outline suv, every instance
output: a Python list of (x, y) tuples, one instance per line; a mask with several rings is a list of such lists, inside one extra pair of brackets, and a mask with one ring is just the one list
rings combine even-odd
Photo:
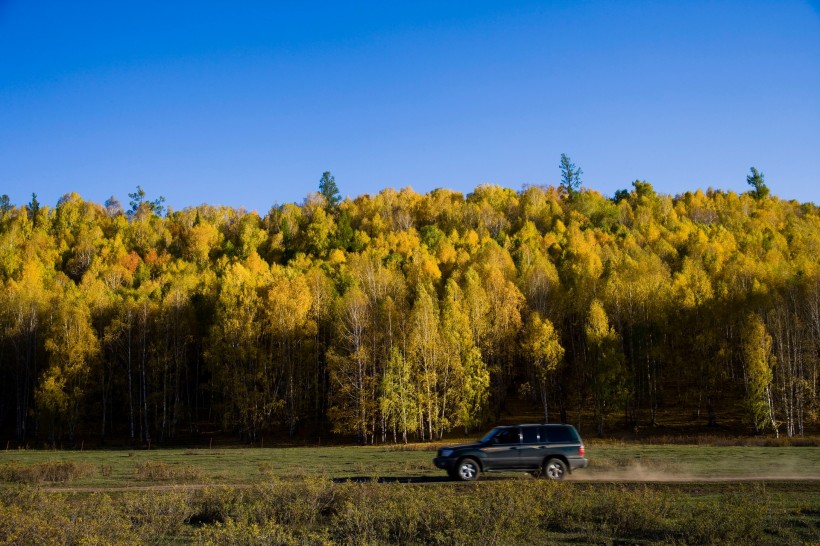
[(446, 470), (451, 478), (466, 481), (476, 480), (481, 472), (498, 471), (529, 471), (535, 476), (543, 475), (552, 480), (561, 480), (574, 469), (587, 467), (588, 461), (585, 457), (585, 449), (579, 434), (573, 426), (562, 424), (525, 424), (510, 426), (500, 426), (493, 429), (475, 443), (440, 448), (433, 462), (437, 468)]

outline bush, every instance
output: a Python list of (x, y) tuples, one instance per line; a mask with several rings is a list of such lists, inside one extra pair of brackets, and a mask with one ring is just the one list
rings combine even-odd
[(197, 543), (202, 545), (255, 544), (420, 544), (443, 545), (476, 544), (550, 544), (558, 542), (599, 543), (796, 543), (813, 539), (820, 520), (816, 499), (808, 497), (800, 503), (772, 496), (765, 486), (725, 486), (686, 488), (680, 486), (590, 483), (556, 483), (545, 480), (519, 479), (489, 480), (472, 484), (417, 484), (362, 482), (336, 483), (328, 479), (308, 478), (293, 480), (273, 480), (251, 488), (214, 487), (197, 490), (178, 488), (169, 491), (125, 492), (112, 497), (102, 493), (78, 494), (53, 493), (27, 485), (0, 487), (0, 544), (176, 544)]
[(39, 483), (64, 483), (93, 475), (96, 467), (88, 463), (80, 462), (63, 462), (46, 462), (30, 464), (22, 464), (13, 462), (0, 465), (0, 481), (34, 484)]
[(769, 519), (769, 498), (763, 488), (753, 488), (749, 491), (745, 488), (733, 494), (701, 501), (685, 510), (679, 510), (677, 534), (686, 542), (704, 544), (720, 544), (746, 542), (753, 543), (763, 543), (767, 533), (766, 525), (774, 523)]
[(178, 480), (182, 481), (201, 480), (203, 475), (201, 470), (195, 467), (189, 465), (181, 466), (170, 465), (160, 461), (146, 461), (137, 464), (134, 469), (134, 477), (139, 480), (148, 481), (165, 481)]
[(252, 491), (255, 501), (256, 511), (263, 516), (258, 517), (256, 521), (271, 520), (284, 525), (297, 526), (314, 525), (319, 519), (328, 515), (335, 498), (335, 488), (333, 482), (329, 479), (307, 477), (297, 481), (287, 481), (275, 479), (257, 486)]
[(206, 546), (273, 546), (326, 545), (330, 543), (326, 536), (309, 533), (300, 533), (296, 534), (289, 528), (271, 521), (260, 524), (254, 523), (239, 523), (229, 519), (224, 523), (220, 523), (198, 530), (196, 534), (196, 540), (199, 545)]
[(0, 545), (28, 545), (32, 544), (55, 545), (86, 544), (142, 544), (140, 537), (134, 536), (127, 520), (123, 517), (116, 504), (109, 495), (97, 494), (81, 498), (60, 494), (46, 493), (26, 486), (10, 492), (6, 491), (0, 505)]
[(177, 542), (177, 537), (189, 533), (186, 524), (196, 512), (191, 491), (179, 489), (171, 491), (130, 493), (122, 497), (120, 508), (123, 518), (128, 521), (133, 532), (136, 536), (140, 537), (147, 543), (156, 544)]

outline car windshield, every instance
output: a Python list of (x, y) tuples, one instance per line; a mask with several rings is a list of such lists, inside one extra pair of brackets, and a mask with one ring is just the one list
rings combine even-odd
[(520, 443), (519, 427), (496, 427), (481, 440), (482, 443), (503, 444), (515, 444)]
[(497, 428), (495, 428), (490, 431), (483, 437), (481, 438), (480, 442), (482, 443), (486, 443), (490, 441), (499, 431), (501, 429)]

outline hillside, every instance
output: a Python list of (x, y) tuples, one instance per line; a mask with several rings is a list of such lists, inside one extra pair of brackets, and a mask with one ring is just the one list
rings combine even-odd
[(14, 445), (92, 440), (160, 444), (217, 433), (246, 442), (259, 441), (264, 434), (317, 438), (352, 435), (362, 442), (425, 440), (478, 428), (519, 414), (579, 423), (588, 435), (657, 427), (667, 431), (704, 432), (716, 427), (733, 432), (799, 435), (818, 430), (820, 348), (820, 212), (817, 207), (755, 192), (696, 191), (677, 196), (657, 195), (649, 183), (637, 181), (613, 200), (588, 189), (525, 187), (521, 192), (485, 184), (466, 196), (442, 188), (421, 196), (409, 188), (340, 200), (334, 184), (296, 204), (275, 205), (266, 214), (206, 205), (173, 212), (138, 189), (127, 213), (114, 198), (102, 206), (69, 193), (54, 207), (3, 203), (0, 212), (0, 429)]

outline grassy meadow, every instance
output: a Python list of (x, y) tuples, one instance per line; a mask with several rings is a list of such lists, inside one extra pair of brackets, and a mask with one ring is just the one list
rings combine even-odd
[(723, 543), (743, 540), (769, 544), (808, 543), (820, 535), (820, 447), (785, 446), (648, 445), (592, 441), (586, 449), (592, 465), (563, 483), (551, 483), (522, 473), (492, 474), (471, 485), (449, 482), (431, 463), (435, 447), (430, 444), (388, 447), (317, 447), (107, 451), (0, 451), (0, 544), (420, 544), (647, 543)]
[[(339, 480), (351, 479), (429, 482), (445, 476), (431, 464), (436, 446), (431, 444), (411, 444), (406, 446), (191, 449), (77, 451), (13, 450), (0, 452), (0, 486), (16, 483), (38, 484), (49, 489), (117, 489), (175, 484), (184, 485), (253, 485), (270, 478), (292, 479), (310, 476)], [(786, 480), (820, 480), (820, 447), (779, 445), (770, 446), (669, 444), (653, 445), (594, 441), (586, 445), (591, 467), (576, 472), (571, 479), (575, 481), (606, 480), (621, 481)], [(484, 479), (520, 475), (510, 473), (485, 475)]]

